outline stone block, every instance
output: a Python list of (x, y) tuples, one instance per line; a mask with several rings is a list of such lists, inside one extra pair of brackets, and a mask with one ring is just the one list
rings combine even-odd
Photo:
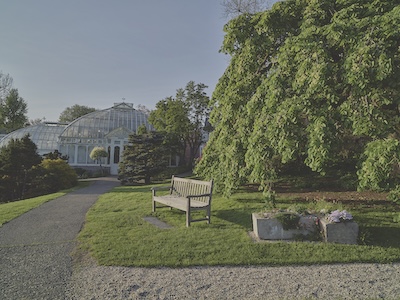
[(325, 242), (345, 244), (357, 244), (358, 235), (359, 227), (357, 223), (353, 221), (349, 221), (337, 223), (331, 223), (325, 219), (321, 219), (320, 222), (321, 229), (323, 233)]
[(254, 233), (259, 239), (270, 240), (287, 240), (294, 239), (298, 235), (305, 235), (309, 234), (315, 230), (314, 219), (310, 217), (301, 217), (299, 222), (301, 229), (296, 229), (284, 230), (280, 221), (275, 218), (268, 218), (264, 217), (261, 213), (252, 213), (253, 229)]

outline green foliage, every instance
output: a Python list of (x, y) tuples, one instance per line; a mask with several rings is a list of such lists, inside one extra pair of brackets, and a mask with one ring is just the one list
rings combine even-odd
[(25, 198), (25, 193), (28, 191), (30, 184), (35, 176), (35, 172), (34, 167), (40, 164), (42, 159), (38, 154), (36, 145), (31, 141), (28, 134), (21, 139), (11, 140), (8, 145), (0, 149), (0, 201), (5, 201), (21, 199)]
[(134, 134), (129, 137), (129, 143), (125, 148), (123, 155), (123, 159), (119, 165), (119, 180), (124, 184), (129, 184), (136, 183), (143, 179), (145, 183), (150, 183), (151, 178), (159, 173), (166, 168), (168, 160), (168, 148), (165, 146), (164, 141), (165, 136), (160, 133), (154, 132), (148, 132), (150, 133), (138, 134)]
[(4, 100), (5, 101), (0, 102), (0, 127), (4, 128), (7, 133), (11, 132), (17, 129), (24, 127), (28, 120), (26, 115), (27, 111), (27, 104), (24, 99), (20, 97), (17, 89), (11, 89), (8, 93)]
[(389, 192), (388, 196), (388, 200), (390, 200), (394, 202), (395, 203), (400, 204), (400, 185), (397, 185), (396, 187)]
[(267, 209), (272, 209), (276, 208), (276, 192), (270, 189), (263, 192), (265, 202)]
[(96, 109), (91, 107), (76, 104), (72, 106), (65, 108), (64, 111), (60, 114), (59, 118), (59, 122), (69, 123), (86, 114), (96, 111)]
[(143, 124), (139, 126), (137, 130), (137, 134), (142, 135), (147, 133), (147, 129), (145, 125)]
[(159, 173), (152, 177), (153, 181), (161, 181), (166, 180), (170, 181), (172, 176), (173, 175), (177, 175), (189, 172), (192, 171), (186, 166), (180, 166), (176, 167), (168, 167), (164, 169)]
[(9, 92), (12, 87), (13, 82), (13, 78), (8, 74), (4, 74), (1, 70), (0, 72), (0, 102), (4, 102), (3, 101), (8, 94)]
[(400, 213), (396, 215), (393, 219), (394, 222), (400, 223)]
[(89, 171), (83, 168), (74, 168), (75, 173), (77, 174), (78, 178), (80, 178), (84, 179), (92, 177), (92, 172)]
[(108, 157), (109, 153), (102, 147), (97, 146), (95, 147), (94, 147), (89, 155), (92, 160), (93, 160), (100, 165), (100, 174), (98, 175), (103, 176), (104, 174), (104, 172), (102, 166), (102, 159)]
[(77, 181), (77, 176), (74, 170), (70, 167), (66, 161), (61, 158), (49, 159), (42, 160), (41, 156), (37, 152), (37, 147), (30, 139), (28, 135), (20, 139), (12, 139), (8, 145), (0, 149), (0, 202), (14, 201), (24, 199), (58, 191), (62, 189), (70, 188), (76, 185)]
[(68, 156), (66, 155), (62, 155), (62, 153), (57, 150), (52, 151), (54, 152), (50, 152), (44, 155), (43, 155), (45, 159), (61, 159), (67, 161), (68, 161)]
[(358, 239), (357, 243), (361, 245), (367, 245), (372, 243), (372, 235), (368, 228), (364, 227), (359, 227), (359, 230)]
[[(324, 174), (335, 164), (343, 161), (355, 163), (359, 160), (365, 142), (383, 140), (389, 136), (399, 136), (400, 130), (399, 100), (400, 82), (400, 56), (398, 51), (400, 44), (400, 1), (363, 1), (354, 5), (353, 1), (297, 0), (278, 1), (270, 10), (253, 15), (244, 14), (230, 21), (225, 27), (226, 34), (221, 52), (231, 55), (230, 64), (219, 81), (212, 96), (214, 108), (209, 119), (215, 129), (195, 171), (204, 178), (214, 178), (217, 189), (228, 195), (245, 181), (264, 183), (265, 189), (279, 171), (277, 160), (283, 165), (293, 162), (305, 164), (314, 171)], [(388, 178), (381, 174), (378, 181), (371, 178), (371, 173), (361, 186), (386, 187)]]
[(64, 159), (59, 158), (57, 159), (45, 159), (41, 162), (40, 167), (44, 169), (44, 173), (43, 177), (38, 180), (38, 186), (41, 186), (41, 192), (52, 193), (63, 189), (67, 189), (73, 187), (77, 184), (77, 175), (73, 168), (69, 166), (69, 165)]
[[(175, 97), (169, 97), (156, 103), (156, 109), (151, 112), (149, 117), (149, 121), (157, 130), (166, 134), (167, 141), (171, 148), (172, 154), (178, 153), (181, 158), (181, 162), (191, 166), (195, 158), (198, 154), (199, 148), (203, 142), (203, 129), (205, 128), (209, 113), (209, 98), (203, 90), (208, 87), (202, 83), (196, 84), (191, 80), (184, 89), (178, 89)], [(188, 147), (189, 155), (188, 161), (185, 162), (185, 152)]]
[(90, 158), (98, 163), (102, 164), (101, 163), (101, 159), (107, 157), (108, 157), (108, 152), (102, 147), (101, 147), (98, 146), (93, 148), (90, 154)]
[(297, 229), (299, 225), (300, 217), (297, 213), (289, 212), (281, 212), (276, 215), (276, 219), (281, 223), (284, 230)]
[[(398, 181), (400, 173), (399, 174), (400, 154), (400, 144), (399, 140), (392, 138), (373, 141), (368, 144), (364, 153), (365, 159), (362, 164), (361, 168), (358, 172), (359, 184), (360, 189), (381, 190), (386, 190), (392, 187)], [(391, 193), (393, 196), (397, 189)]]

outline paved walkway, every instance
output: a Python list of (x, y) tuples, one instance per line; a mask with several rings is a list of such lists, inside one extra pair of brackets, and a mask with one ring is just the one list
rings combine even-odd
[(91, 206), (95, 203), (99, 196), (119, 184), (116, 178), (100, 178), (89, 186), (48, 202), (28, 212), (4, 225), (0, 229), (0, 299), (65, 299), (66, 289), (72, 273), (72, 263), (70, 255), (76, 244), (76, 238), (83, 225), (86, 213)]

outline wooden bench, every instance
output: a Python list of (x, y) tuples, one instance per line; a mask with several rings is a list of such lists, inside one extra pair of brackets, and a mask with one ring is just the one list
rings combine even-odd
[[(213, 183), (213, 181), (204, 181), (182, 178), (172, 176), (170, 187), (162, 188), (152, 188), (152, 211), (155, 212), (157, 208), (166, 207), (175, 208), (186, 212), (186, 226), (189, 227), (191, 222), (206, 221), (210, 224), (211, 206)], [(197, 211), (199, 210), (205, 210), (206, 214), (205, 218), (199, 219), (191, 219), (191, 211)], [(169, 189), (169, 195), (156, 196), (156, 190), (165, 189)], [(162, 204), (162, 206), (156, 206), (156, 203)]]

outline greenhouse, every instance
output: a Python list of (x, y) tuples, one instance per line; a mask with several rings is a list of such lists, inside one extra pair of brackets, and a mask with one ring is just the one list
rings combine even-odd
[(41, 155), (51, 152), (58, 148), (58, 138), (67, 125), (58, 123), (50, 122), (46, 122), (35, 125), (22, 128), (12, 132), (4, 136), (0, 141), (0, 148), (5, 146), (13, 139), (20, 139), (29, 134), (30, 138), (36, 145), (38, 149), (38, 153)]
[(29, 133), (31, 140), (38, 146), (38, 153), (42, 155), (57, 150), (63, 154), (68, 156), (68, 161), (71, 166), (94, 170), (98, 168), (98, 164), (94, 161), (90, 159), (90, 154), (93, 148), (97, 146), (103, 147), (108, 152), (108, 156), (102, 161), (102, 165), (109, 170), (110, 174), (114, 175), (118, 175), (118, 164), (122, 156), (123, 148), (128, 142), (129, 135), (137, 132), (138, 128), (143, 125), (149, 130), (153, 129), (148, 122), (146, 114), (133, 108), (133, 104), (127, 103), (117, 103), (111, 108), (90, 113), (75, 120), (69, 124), (49, 123), (44, 123), (19, 129), (3, 137), (0, 142), (0, 148), (8, 144), (9, 140), (20, 138)]

